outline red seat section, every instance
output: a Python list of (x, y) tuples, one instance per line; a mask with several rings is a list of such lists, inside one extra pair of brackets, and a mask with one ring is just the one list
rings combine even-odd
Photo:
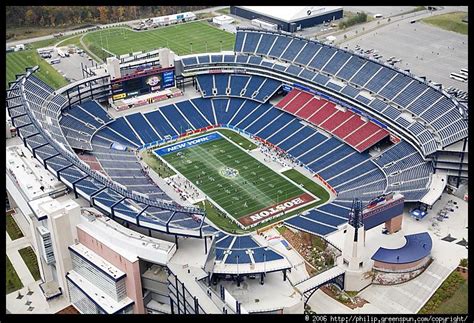
[(307, 119), (320, 109), (326, 102), (327, 101), (316, 99), (318, 98), (313, 97), (302, 109), (298, 111), (297, 116), (301, 117), (303, 119)]
[(360, 152), (364, 151), (389, 135), (389, 132), (372, 122), (363, 121), (359, 115), (349, 110), (345, 112), (338, 110), (335, 104), (324, 99), (318, 98), (312, 94), (298, 89), (293, 89), (275, 106), (289, 113), (307, 121), (327, 131), (336, 136)]
[(284, 108), (288, 102), (292, 100), (294, 97), (300, 93), (300, 91), (296, 90), (292, 90), (280, 101), (276, 104), (276, 107), (281, 109), (285, 109)]
[(361, 152), (372, 146), (377, 143), (381, 140), (388, 136), (389, 136), (389, 132), (387, 130), (380, 128), (380, 130), (375, 133), (364, 141), (360, 142), (357, 146), (355, 146), (356, 149)]
[(309, 119), (310, 122), (319, 126), (319, 125), (332, 115), (337, 112), (337, 109), (336, 109), (334, 104), (328, 102), (316, 113), (310, 118)]
[(299, 92), (297, 96), (295, 96), (293, 100), (292, 100), (285, 106), (284, 110), (293, 114), (294, 114), (310, 100), (314, 97), (310, 94), (305, 92)]
[(342, 112), (343, 111), (338, 111), (337, 113), (330, 118), (326, 120), (322, 125), (321, 123), (321, 127), (330, 132), (334, 130), (334, 129), (345, 121), (353, 115), (354, 114), (350, 111)]

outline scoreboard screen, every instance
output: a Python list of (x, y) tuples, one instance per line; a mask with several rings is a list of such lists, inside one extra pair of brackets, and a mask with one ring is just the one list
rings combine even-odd
[(174, 69), (168, 70), (148, 71), (139, 75), (130, 76), (120, 80), (113, 81), (111, 85), (112, 93), (112, 100), (119, 100), (132, 97), (146, 94), (158, 91), (175, 86), (175, 77)]

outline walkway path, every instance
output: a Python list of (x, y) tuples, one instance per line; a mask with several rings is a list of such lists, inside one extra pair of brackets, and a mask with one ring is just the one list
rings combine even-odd
[(32, 275), (19, 253), (18, 250), (22, 249), (31, 245), (26, 237), (17, 239), (12, 242), (11, 238), (6, 234), (7, 239), (6, 243), (7, 247), (6, 249), (7, 255), (16, 271), (23, 285), (26, 286), (36, 281), (35, 280)]

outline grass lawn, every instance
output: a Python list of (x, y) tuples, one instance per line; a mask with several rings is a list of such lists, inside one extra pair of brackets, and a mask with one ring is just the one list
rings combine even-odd
[(294, 169), (291, 169), (281, 173), (286, 176), (295, 182), (299, 184), (314, 195), (318, 196), (321, 200), (319, 204), (326, 202), (330, 198), (330, 194), (321, 186), (304, 175), (300, 173)]
[(81, 34), (74, 36), (70, 36), (66, 38), (58, 43), (57, 42), (57, 46), (63, 46), (74, 45), (77, 47), (82, 48), (82, 46), (80, 42), (80, 38), (84, 35), (82, 34)]
[(152, 168), (160, 177), (165, 178), (171, 176), (175, 174), (176, 173), (150, 151), (144, 151), (143, 155), (142, 155), (144, 162)]
[(15, 240), (19, 238), (23, 237), (21, 230), (15, 221), (12, 215), (10, 214), (6, 214), (6, 230), (8, 234), (12, 240)]
[(6, 258), (6, 294), (8, 294), (20, 289), (23, 287), (22, 283), (19, 277), (9, 259), (7, 255)]
[(41, 276), (38, 265), (37, 258), (32, 248), (28, 246), (28, 247), (18, 250), (19, 253), (29, 270), (35, 280), (36, 281), (42, 278), (41, 277)]
[[(287, 180), (224, 138), (220, 138), (213, 141), (207, 142), (182, 150), (161, 156), (183, 175), (197, 186), (216, 203), (232, 216), (237, 219), (262, 209), (267, 208), (285, 200), (304, 194), (303, 190)], [(239, 172), (233, 176), (223, 173), (228, 167)]]
[(234, 45), (235, 39), (234, 35), (214, 27), (203, 21), (195, 21), (197, 22), (184, 23), (155, 29), (147, 31), (136, 32), (127, 28), (113, 28), (92, 32), (84, 36), (83, 40), (88, 48), (103, 60), (110, 55), (101, 49), (103, 48), (117, 55), (121, 55), (139, 51), (148, 51), (166, 46), (179, 55), (184, 55), (193, 53), (210, 52), (216, 52), (220, 51), (222, 45), (222, 50), (232, 50)]
[(467, 314), (468, 308), (467, 282), (457, 271), (453, 271), (441, 285), (434, 294), (417, 314)]
[(224, 129), (220, 129), (217, 131), (241, 147), (246, 150), (252, 150), (258, 147), (257, 146), (257, 145), (245, 138), (239, 134), (232, 130)]
[(228, 15), (230, 14), (230, 8), (228, 7), (226, 8), (225, 8), (217, 10), (215, 11), (221, 14)]
[(455, 12), (429, 17), (421, 20), (424, 22), (446, 30), (455, 32), (467, 35), (468, 33), (468, 24), (462, 21), (468, 14), (465, 12)]
[(25, 68), (39, 65), (40, 69), (34, 74), (56, 90), (68, 83), (64, 77), (60, 74), (49, 64), (37, 54), (36, 50), (26, 50), (6, 54), (6, 88), (8, 88), (8, 81), (15, 81), (15, 74), (20, 74), (25, 72)]
[(210, 201), (206, 200), (194, 205), (201, 208), (206, 211), (206, 217), (219, 228), (227, 232), (237, 234), (243, 234), (249, 231), (242, 229), (219, 210), (210, 202)]

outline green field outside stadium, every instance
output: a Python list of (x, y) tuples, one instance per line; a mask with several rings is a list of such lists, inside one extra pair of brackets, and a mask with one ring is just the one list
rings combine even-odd
[(177, 54), (182, 55), (205, 52), (218, 52), (222, 50), (232, 50), (234, 46), (235, 36), (232, 34), (209, 25), (207, 22), (198, 21), (168, 26), (146, 31), (141, 31), (137, 32), (127, 28), (111, 28), (89, 33), (83, 39), (84, 42), (91, 51), (102, 59), (112, 55), (101, 49), (103, 48), (116, 55), (121, 55), (139, 51), (145, 52), (164, 47), (169, 48)]
[[(204, 143), (161, 156), (167, 162), (185, 177), (198, 187), (213, 201), (235, 219), (239, 219), (255, 212), (271, 207), (307, 193), (302, 189), (257, 160), (235, 144), (224, 138), (220, 138), (213, 141)], [(311, 195), (311, 202), (319, 200)]]

